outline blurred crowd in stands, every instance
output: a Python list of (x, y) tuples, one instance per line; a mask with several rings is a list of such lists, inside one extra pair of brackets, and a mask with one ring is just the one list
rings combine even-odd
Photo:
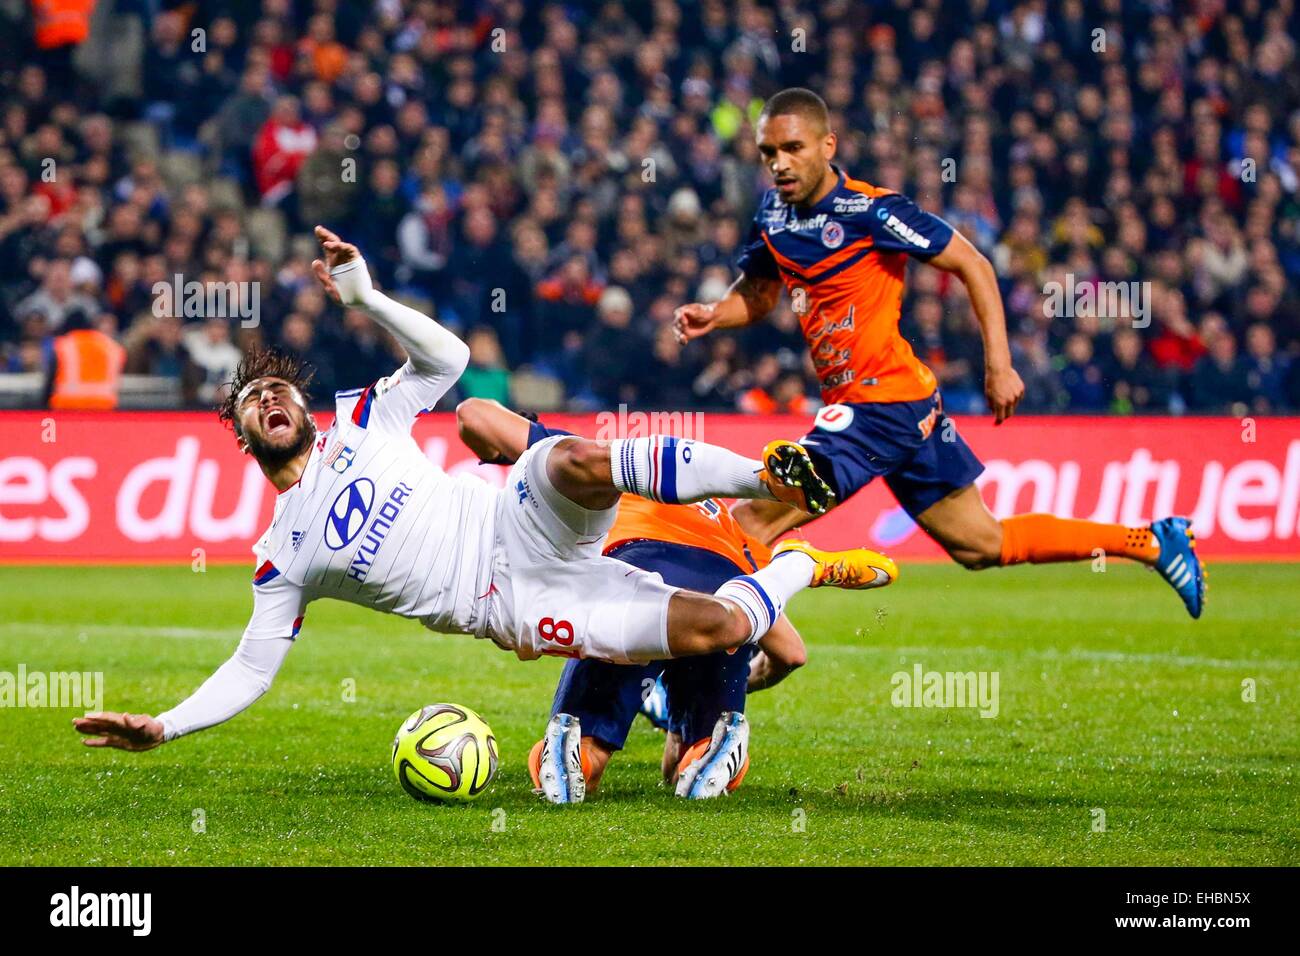
[[(768, 175), (760, 166), (752, 127), (764, 98), (784, 86), (807, 85), (827, 99), (839, 137), (838, 164), (858, 178), (908, 194), (964, 232), (997, 267), (1017, 366), (1027, 385), (1025, 412), (1261, 414), (1300, 410), (1300, 71), (1295, 0), (1009, 0), (526, 2), (522, 0), (244, 0), (79, 2), (87, 29), (58, 34), (35, 3), (0, 1), (0, 372), (52, 374), (62, 333), (93, 329), (120, 344), (125, 372), (173, 378), (183, 405), (211, 405), (244, 348), (271, 343), (305, 356), (316, 369), (316, 401), (392, 371), (398, 352), (363, 314), (337, 308), (311, 279), (311, 225), (323, 222), (361, 247), (379, 283), (464, 335), (473, 358), (458, 393), (529, 405), (810, 411), (818, 406), (815, 378), (788, 300), (767, 323), (679, 347), (669, 327), (675, 306), (722, 296)], [(903, 330), (938, 376), (950, 411), (982, 411), (982, 343), (962, 285), (936, 270), (913, 263), (903, 306)], [(257, 287), (255, 314), (159, 308), (156, 287), (173, 281)], [(1123, 309), (1053, 304), (1051, 290), (1101, 284), (1133, 292)]]

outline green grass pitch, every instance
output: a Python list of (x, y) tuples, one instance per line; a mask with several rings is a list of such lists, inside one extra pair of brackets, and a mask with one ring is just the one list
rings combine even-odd
[[(0, 709), (0, 865), (149, 864), (1298, 864), (1300, 855), (1300, 568), (1284, 564), (1217, 564), (1206, 618), (1192, 623), (1171, 591), (1144, 569), (1114, 561), (1103, 575), (1086, 564), (971, 573), (946, 565), (907, 566), (897, 586), (868, 594), (810, 592), (795, 599), (791, 614), (810, 645), (810, 664), (783, 685), (752, 697), (753, 763), (744, 787), (732, 798), (694, 805), (676, 799), (657, 782), (661, 735), (640, 720), (597, 796), (578, 808), (545, 806), (530, 791), (524, 757), (544, 724), (560, 661), (523, 663), (484, 641), (430, 634), (414, 623), (331, 602), (312, 605), (301, 637), (269, 694), (233, 722), (141, 755), (82, 748), (65, 709)], [(200, 575), (182, 568), (0, 568), (0, 671), (103, 671), (105, 707), (157, 713), (186, 696), (231, 652), (250, 608), (249, 569), (217, 566)], [(446, 700), (477, 708), (495, 728), (503, 760), (496, 781), (477, 803), (458, 807), (417, 804), (401, 791), (390, 772), (389, 745), (399, 722), (421, 704)], [(991, 720), (970, 709), (908, 709), (891, 706), (891, 675), (920, 662), (928, 670), (998, 672), (1001, 712)], [(1245, 680), (1254, 680), (1255, 701), (1242, 699)], [(355, 681), (355, 703), (343, 700), (348, 679)]]

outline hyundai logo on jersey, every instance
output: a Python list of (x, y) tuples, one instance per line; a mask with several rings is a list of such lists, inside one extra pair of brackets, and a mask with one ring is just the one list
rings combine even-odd
[(359, 582), (364, 582), (373, 562), (389, 531), (413, 491), (412, 487), (403, 482), (399, 482), (382, 505), (351, 562), (347, 576)]
[(330, 549), (336, 551), (345, 547), (355, 539), (364, 525), (374, 501), (375, 489), (372, 480), (363, 478), (355, 481), (342, 490), (332, 504), (325, 528), (325, 542)]

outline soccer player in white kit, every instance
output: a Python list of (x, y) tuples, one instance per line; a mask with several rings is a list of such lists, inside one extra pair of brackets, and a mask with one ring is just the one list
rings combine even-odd
[(255, 458), (278, 493), (271, 526), (255, 546), (254, 611), (234, 654), (188, 699), (158, 716), (103, 712), (73, 720), (87, 745), (144, 750), (234, 717), (265, 693), (295, 640), (310, 601), (332, 597), (419, 620), (432, 630), (484, 637), (525, 659), (554, 654), (629, 663), (716, 652), (760, 640), (793, 594), (807, 586), (878, 587), (892, 582), (898, 571), (891, 560), (866, 549), (830, 553), (797, 541), (785, 543), (765, 569), (727, 581), (713, 596), (670, 587), (658, 576), (600, 554), (620, 495), (627, 492), (679, 504), (714, 497), (778, 498), (818, 513), (827, 507), (826, 490), (801, 447), (788, 441), (769, 444), (761, 463), (718, 447), (661, 436), (600, 442), (560, 435), (538, 443), (519, 459), (501, 490), (473, 477), (451, 477), (431, 463), (409, 434), (418, 413), (433, 406), (468, 364), (468, 347), (438, 323), (374, 290), (360, 251), (321, 226), (316, 229), (326, 260), (312, 263), (319, 282), (343, 306), (364, 308), (400, 342), (410, 358), (397, 372), (362, 389), (337, 393), (335, 422), (319, 434), (298, 385), (305, 379), (295, 361), (273, 352), (255, 353), (241, 365), (221, 417), (231, 422), (242, 450)]

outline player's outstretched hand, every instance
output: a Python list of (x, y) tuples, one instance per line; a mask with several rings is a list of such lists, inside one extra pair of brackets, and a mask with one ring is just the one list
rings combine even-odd
[(162, 723), (149, 715), (108, 712), (95, 712), (73, 720), (74, 729), (88, 736), (82, 741), (84, 745), (92, 747), (111, 747), (131, 751), (145, 751), (160, 746), (164, 739), (164, 729)]
[(714, 329), (716, 318), (716, 310), (714, 304), (691, 303), (677, 308), (674, 313), (673, 326), (675, 335), (679, 343), (684, 344), (689, 341), (707, 334)]
[(999, 425), (1013, 414), (1018, 404), (1024, 396), (1025, 387), (1020, 375), (1009, 365), (1005, 370), (991, 371), (985, 373), (985, 394), (990, 408), (995, 416), (995, 425)]
[(325, 257), (324, 261), (317, 259), (312, 262), (313, 272), (325, 291), (334, 301), (342, 303), (342, 299), (335, 280), (330, 274), (330, 269), (360, 257), (360, 252), (355, 245), (345, 242), (336, 234), (324, 227), (317, 225), (314, 230), (316, 238), (321, 244)]

